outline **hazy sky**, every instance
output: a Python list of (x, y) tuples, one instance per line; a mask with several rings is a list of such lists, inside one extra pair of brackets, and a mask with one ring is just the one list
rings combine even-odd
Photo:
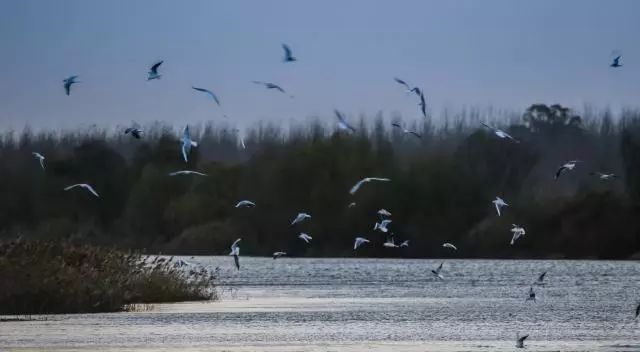
[[(538, 1), (372, 1), (325, 0), (321, 1), (257, 1), (29, 0), (0, 0), (0, 126), (18, 128), (27, 123), (33, 126), (52, 127), (94, 123), (106, 125), (155, 120), (172, 121), (177, 124), (224, 118), (216, 104), (191, 89), (192, 85), (209, 88), (219, 95), (225, 113), (244, 126), (260, 119), (286, 123), (315, 116), (331, 116), (334, 106), (350, 115), (399, 112), (407, 119), (419, 117), (416, 98), (406, 95), (393, 79), (396, 75), (424, 89), (428, 104), (436, 117), (444, 107), (483, 106), (521, 110), (533, 102), (560, 103), (579, 109), (586, 102), (599, 106), (637, 106), (640, 89), (640, 1)], [(295, 100), (250, 83), (255, 80), (276, 82), (295, 96)], [(163, 58), (163, 79), (147, 82), (145, 77), (150, 65)], [(78, 74), (82, 83), (74, 86), (71, 96), (65, 96), (61, 80), (69, 75)], [(300, 61), (289, 64), (282, 63), (281, 43), (288, 43)], [(608, 67), (613, 49), (622, 51), (624, 68), (614, 70)]]

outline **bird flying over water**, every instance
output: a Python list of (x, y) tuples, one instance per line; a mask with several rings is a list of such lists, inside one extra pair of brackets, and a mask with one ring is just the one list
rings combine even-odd
[(93, 194), (94, 196), (99, 197), (98, 193), (93, 189), (93, 187), (88, 184), (84, 183), (80, 184), (76, 184), (69, 186), (63, 189), (66, 191), (70, 190), (74, 188), (80, 187), (85, 189)]
[(512, 224), (512, 229), (510, 230), (513, 234), (510, 244), (513, 245), (517, 239), (525, 235), (526, 233), (525, 229), (515, 224)]
[(197, 147), (198, 143), (197, 142), (192, 140), (190, 134), (189, 127), (188, 125), (184, 127), (183, 136), (181, 140), (182, 142), (182, 148), (181, 146), (182, 153), (185, 163), (189, 162), (188, 161), (188, 154), (190, 153), (191, 147)]
[(182, 171), (178, 171), (169, 173), (169, 176), (184, 175), (192, 175), (205, 176), (209, 176), (206, 174), (195, 171), (187, 170), (180, 170)]
[(293, 225), (301, 222), (308, 218), (312, 218), (310, 217), (312, 216), (306, 213), (298, 213), (296, 217), (291, 223), (291, 225)]
[(543, 284), (545, 277), (547, 273), (546, 271), (544, 272), (542, 272), (538, 277), (536, 281), (536, 284), (541, 285)]
[(576, 164), (580, 162), (580, 160), (572, 160), (567, 162), (558, 169), (555, 174), (555, 179), (558, 179), (561, 175), (567, 171), (569, 171), (573, 170), (576, 166)]
[(126, 134), (132, 134), (130, 135), (137, 139), (140, 139), (142, 134), (143, 134), (143, 130), (135, 127), (128, 127), (130, 128), (126, 128), (124, 132)]
[(299, 238), (306, 242), (306, 243), (310, 243), (310, 240), (312, 240), (312, 237), (309, 235), (305, 233), (299, 233), (301, 234), (297, 237)]
[(282, 93), (286, 94), (286, 91), (278, 85), (273, 83), (268, 82), (256, 81), (252, 81), (252, 83), (260, 85), (263, 85), (265, 88), (270, 89), (274, 89), (279, 91)]
[(32, 152), (32, 156), (33, 155), (35, 159), (38, 159), (41, 167), (44, 171), (45, 167), (44, 163), (45, 157), (43, 155), (37, 152)]
[(297, 58), (296, 58), (292, 56), (292, 52), (288, 45), (286, 44), (282, 44), (282, 47), (284, 51), (284, 57), (283, 61), (286, 62), (292, 62), (297, 61)]
[(387, 182), (392, 181), (388, 178), (370, 177), (366, 177), (359, 181), (350, 189), (349, 193), (353, 195), (354, 194), (355, 194), (364, 183), (367, 183), (373, 181), (383, 182)]
[(228, 254), (234, 257), (234, 258), (235, 265), (238, 271), (240, 268), (239, 258), (240, 252), (240, 248), (238, 244), (241, 240), (241, 238), (238, 238), (238, 239), (234, 241), (230, 248), (231, 248), (231, 252)]
[(338, 120), (338, 126), (340, 130), (344, 130), (347, 131), (351, 133), (355, 133), (356, 129), (349, 124), (346, 120), (342, 113), (336, 109), (334, 109), (334, 112)]
[(618, 55), (618, 56), (614, 58), (612, 64), (611, 62), (610, 67), (616, 68), (624, 66), (621, 63), (620, 65), (621, 55)]
[(422, 136), (416, 132), (402, 127), (400, 124), (396, 123), (392, 123), (392, 126), (396, 127), (400, 129), (401, 129), (404, 134), (411, 134), (419, 139), (422, 139)]
[(365, 243), (369, 243), (370, 242), (368, 239), (361, 237), (356, 237), (355, 239), (354, 246), (354, 250), (355, 250)]
[(601, 180), (605, 181), (610, 180), (616, 178), (618, 178), (618, 175), (611, 173), (610, 174), (599, 172), (591, 172), (590, 175), (596, 176)]
[(445, 243), (441, 246), (445, 248), (449, 248), (457, 251), (457, 247), (454, 245), (450, 243)]
[(193, 87), (192, 85), (192, 89), (204, 93), (208, 95), (215, 101), (218, 106), (220, 106), (220, 102), (217, 96), (211, 91), (207, 89), (203, 88)]
[(73, 75), (63, 80), (65, 92), (68, 97), (70, 94), (71, 86), (74, 84), (79, 83), (81, 83), (76, 80), (79, 76), (77, 75)]
[(245, 208), (254, 207), (257, 205), (253, 202), (248, 200), (241, 200), (243, 201), (239, 201), (235, 206), (235, 208)]
[(376, 222), (374, 226), (374, 231), (377, 230), (378, 230), (385, 233), (388, 232), (388, 228), (386, 227), (393, 221), (389, 219), (385, 219), (380, 222)]
[(495, 197), (497, 198), (491, 202), (495, 205), (495, 206), (498, 216), (501, 216), (501, 208), (506, 206), (510, 206), (501, 198), (499, 197)]
[(444, 280), (444, 278), (440, 273), (443, 267), (443, 263), (441, 263), (435, 270), (431, 270), (431, 273), (437, 278), (441, 280)]
[(274, 260), (279, 258), (283, 256), (286, 256), (287, 254), (286, 252), (282, 252), (278, 251), (279, 252), (274, 252), (273, 254), (273, 258)]
[(514, 138), (510, 135), (504, 131), (500, 129), (496, 128), (484, 123), (482, 123), (483, 126), (493, 131), (495, 135), (502, 139), (509, 139), (517, 143), (519, 143), (519, 141)]
[(528, 337), (530, 335), (526, 334), (528, 335), (519, 336), (519, 333), (517, 333), (516, 336), (516, 348), (524, 348), (524, 342)]
[(149, 72), (148, 73), (148, 77), (147, 79), (148, 81), (156, 79), (160, 79), (161, 75), (161, 74), (158, 73), (158, 68), (163, 64), (163, 60), (161, 60), (152, 65)]

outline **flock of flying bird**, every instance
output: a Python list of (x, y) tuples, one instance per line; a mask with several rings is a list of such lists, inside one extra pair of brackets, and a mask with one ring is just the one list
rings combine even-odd
[[(418, 100), (418, 106), (422, 115), (426, 117), (426, 103), (423, 90), (416, 86), (412, 87), (406, 81), (399, 78), (394, 78), (395, 82), (403, 86), (408, 94), (414, 94)], [(180, 151), (186, 164), (192, 147), (198, 147), (198, 143), (191, 139), (188, 124), (183, 131)], [(374, 225), (373, 230), (381, 232), (385, 234), (389, 232), (388, 226), (393, 222), (390, 218), (392, 214), (386, 209), (381, 209), (376, 213), (380, 218)], [(351, 125), (340, 111), (334, 110), (338, 128), (349, 133), (355, 133), (356, 129)], [(349, 191), (352, 196), (365, 184), (372, 182), (390, 182), (390, 178), (372, 177), (366, 177), (356, 183)], [(566, 173), (574, 170), (581, 160), (570, 160), (559, 167), (553, 177), (557, 179)], [(493, 132), (497, 137), (516, 143), (521, 142), (505, 131), (482, 122), (483, 126)], [(233, 242), (229, 255), (233, 257), (236, 268), (240, 270), (240, 237)], [(536, 301), (536, 295), (534, 285), (542, 285), (547, 273), (543, 271), (530, 287), (526, 301)], [(525, 228), (512, 223), (510, 245), (514, 245), (517, 240), (526, 234)], [(151, 66), (147, 77), (148, 81), (160, 79), (162, 75), (158, 70), (164, 61), (158, 61)], [(392, 233), (382, 245), (386, 248), (400, 248), (409, 246), (408, 239), (397, 245)], [(77, 188), (81, 188), (86, 190), (96, 197), (100, 196), (93, 187), (85, 182), (64, 187), (65, 191)], [(76, 74), (63, 80), (66, 95), (70, 95), (72, 86), (80, 82)], [(282, 87), (275, 83), (259, 81), (251, 81), (255, 84), (261, 85), (270, 90), (275, 90), (284, 94), (288, 94)], [(192, 86), (193, 90), (208, 95), (219, 107), (221, 104), (219, 98), (214, 92), (208, 89)], [(282, 44), (284, 55), (283, 61), (286, 63), (298, 61), (287, 44)], [(508, 203), (500, 197), (496, 197), (493, 201), (497, 215), (501, 216), (503, 208), (508, 207)], [(125, 129), (124, 133), (138, 139), (142, 138), (143, 130), (134, 126)], [(301, 212), (292, 220), (290, 225), (294, 226), (312, 218), (310, 214)], [(392, 123), (393, 127), (399, 129), (402, 133), (411, 135), (419, 139), (423, 138), (418, 132), (407, 129), (397, 123)], [(169, 176), (187, 175), (208, 176), (203, 173), (191, 170), (182, 170), (169, 173)], [(604, 181), (619, 177), (612, 173), (593, 172), (589, 174), (595, 176)], [(354, 239), (353, 251), (371, 242), (366, 238), (358, 236)], [(443, 269), (444, 262), (431, 271), (433, 277), (439, 280), (444, 280)], [(249, 200), (243, 200), (236, 203), (235, 208), (247, 208), (256, 207), (255, 203)], [(37, 152), (33, 152), (34, 158), (38, 160), (41, 168), (45, 170), (45, 156)], [(525, 339), (530, 335), (516, 335), (516, 347), (523, 348)], [(313, 239), (308, 233), (300, 232), (298, 237), (308, 245)], [(620, 54), (613, 59), (610, 67), (617, 68), (622, 67)], [(274, 260), (288, 254), (283, 251), (277, 251), (272, 254)], [(451, 243), (444, 243), (441, 247), (456, 251), (457, 247)], [(640, 303), (634, 312), (637, 319), (640, 314)], [(244, 141), (240, 137), (241, 147), (246, 148)], [(349, 208), (356, 206), (354, 202), (349, 204)], [(233, 132), (240, 132), (235, 128)]]

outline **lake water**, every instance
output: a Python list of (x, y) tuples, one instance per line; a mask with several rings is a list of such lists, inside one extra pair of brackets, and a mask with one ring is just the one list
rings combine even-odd
[[(141, 351), (145, 350), (220, 351), (514, 351), (516, 332), (531, 335), (525, 342), (528, 351), (640, 351), (640, 321), (634, 319), (635, 304), (640, 300), (640, 266), (637, 262), (581, 261), (444, 260), (443, 281), (436, 280), (429, 272), (441, 262), (437, 260), (360, 259), (241, 258), (242, 270), (236, 271), (231, 257), (182, 258), (211, 268), (220, 267), (221, 281), (226, 285), (220, 288), (222, 300), (216, 302), (165, 304), (156, 305), (150, 312), (47, 316), (44, 321), (0, 322), (0, 350), (56, 349), (61, 350)], [(544, 285), (534, 285), (538, 302), (525, 301), (531, 284), (543, 270), (548, 272)]]

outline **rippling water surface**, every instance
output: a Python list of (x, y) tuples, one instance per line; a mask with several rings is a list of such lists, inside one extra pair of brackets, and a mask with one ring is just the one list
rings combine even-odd
[[(196, 257), (183, 260), (213, 268), (220, 267), (222, 301), (215, 302), (166, 304), (156, 305), (151, 312), (46, 316), (46, 321), (0, 322), (0, 349), (116, 350), (251, 351), (514, 351), (516, 332), (530, 335), (526, 342), (527, 351), (640, 351), (640, 321), (634, 320), (634, 308), (640, 297), (640, 266), (637, 262), (576, 261), (444, 260), (444, 281), (436, 281), (429, 272), (441, 262), (436, 260), (347, 259), (241, 258), (242, 270), (236, 271), (231, 257)], [(538, 302), (525, 302), (529, 287), (541, 271), (548, 271), (544, 285), (534, 285)]]

